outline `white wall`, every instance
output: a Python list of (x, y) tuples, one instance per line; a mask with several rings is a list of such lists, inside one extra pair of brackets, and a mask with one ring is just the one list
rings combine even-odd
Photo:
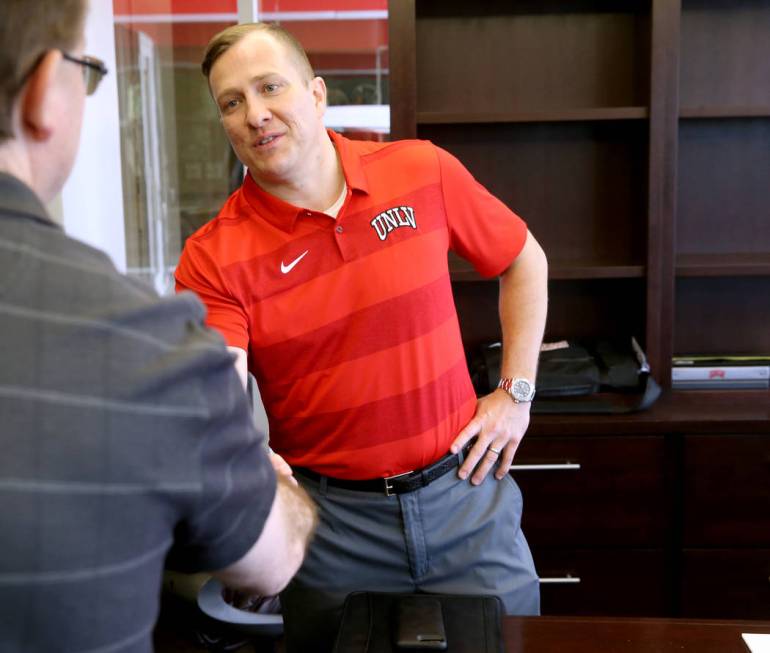
[[(85, 52), (104, 60), (109, 71), (95, 94), (87, 98), (79, 152), (73, 171), (61, 193), (60, 205), (64, 229), (70, 235), (106, 251), (120, 271), (125, 271), (126, 261), (120, 150), (120, 137), (113, 13), (111, 0), (91, 0), (91, 8), (87, 19)], [(57, 214), (59, 208), (54, 201)]]

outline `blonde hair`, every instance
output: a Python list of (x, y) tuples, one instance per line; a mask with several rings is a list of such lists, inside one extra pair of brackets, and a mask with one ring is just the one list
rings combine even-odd
[(314, 78), (315, 74), (304, 49), (294, 36), (278, 24), (272, 23), (246, 23), (229, 27), (215, 35), (210, 41), (206, 47), (201, 67), (203, 73), (208, 80), (211, 70), (215, 62), (229, 49), (251, 33), (262, 32), (271, 36), (285, 46), (297, 65), (297, 69), (307, 83)]

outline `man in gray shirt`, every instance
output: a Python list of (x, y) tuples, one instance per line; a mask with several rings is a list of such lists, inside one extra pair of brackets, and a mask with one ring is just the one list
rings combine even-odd
[(0, 651), (150, 651), (164, 563), (183, 571), (211, 570), (229, 585), (254, 593), (276, 594), (299, 568), (315, 521), (315, 510), (305, 493), (276, 475), (263, 447), (263, 437), (254, 430), (245, 394), (220, 337), (202, 326), (204, 308), (191, 293), (160, 300), (153, 291), (117, 273), (105, 254), (67, 237), (48, 217), (43, 205), (59, 192), (74, 162), (86, 94), (94, 91), (105, 71), (102, 63), (83, 54), (85, 0), (2, 0), (0, 10), (0, 482)]

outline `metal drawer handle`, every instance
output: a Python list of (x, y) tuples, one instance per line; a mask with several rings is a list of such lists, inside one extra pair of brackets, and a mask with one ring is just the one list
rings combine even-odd
[(575, 577), (568, 575), (564, 577), (540, 577), (539, 580), (540, 584), (577, 584), (581, 582), (581, 577)]
[(512, 465), (510, 469), (512, 471), (540, 471), (563, 470), (577, 470), (581, 469), (580, 463), (568, 463), (546, 464), (530, 464)]

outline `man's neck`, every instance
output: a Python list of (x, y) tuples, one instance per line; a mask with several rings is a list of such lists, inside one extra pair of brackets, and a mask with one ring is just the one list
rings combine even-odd
[(25, 156), (26, 150), (14, 141), (9, 141), (0, 145), (0, 172), (13, 176), (30, 188), (47, 208), (50, 220), (63, 227), (63, 219), (60, 194), (57, 194), (47, 198), (38, 185), (38, 180), (33, 173), (29, 157)]
[(255, 180), (260, 187), (267, 192), (291, 204), (312, 210), (323, 211), (333, 204), (339, 196), (344, 184), (344, 176), (341, 161), (330, 137), (325, 133), (325, 138), (321, 139), (317, 156), (305, 162), (304, 171), (299, 171), (294, 179), (272, 183), (268, 180)]
[(24, 156), (23, 148), (14, 140), (10, 140), (3, 143), (0, 147), (0, 172), (10, 175), (15, 177), (34, 190), (33, 179), (30, 168), (28, 158)]

